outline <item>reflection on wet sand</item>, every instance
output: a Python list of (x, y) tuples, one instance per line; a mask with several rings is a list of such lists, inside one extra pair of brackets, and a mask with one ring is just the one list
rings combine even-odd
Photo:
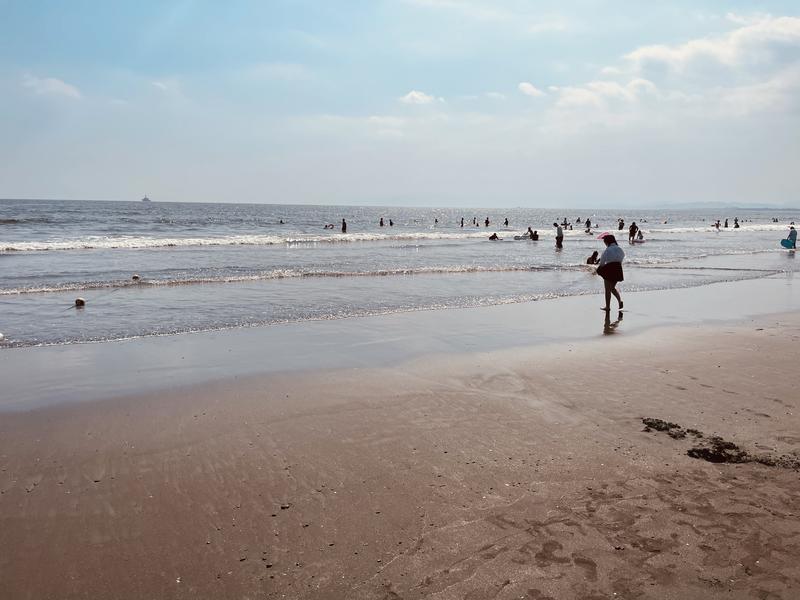
[(623, 319), (623, 312), (619, 311), (617, 316), (617, 320), (611, 323), (610, 317), (611, 311), (605, 311), (604, 324), (603, 331), (604, 335), (608, 335), (615, 334), (617, 328)]

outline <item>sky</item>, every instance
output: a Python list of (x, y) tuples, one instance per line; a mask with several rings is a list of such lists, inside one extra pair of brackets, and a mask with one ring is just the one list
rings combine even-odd
[(97, 1), (0, 0), (0, 198), (61, 198), (74, 199), (182, 201), (441, 206), (641, 207), (701, 203), (800, 205), (800, 1), (724, 2), (717, 0), (429, 0)]

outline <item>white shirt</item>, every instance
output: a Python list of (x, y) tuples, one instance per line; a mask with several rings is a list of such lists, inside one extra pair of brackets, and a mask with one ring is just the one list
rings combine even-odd
[(606, 248), (600, 258), (599, 267), (608, 263), (618, 262), (622, 263), (625, 255), (623, 250), (616, 244), (612, 244)]
[(556, 235), (556, 237), (563, 237), (563, 231), (561, 226), (557, 226)]

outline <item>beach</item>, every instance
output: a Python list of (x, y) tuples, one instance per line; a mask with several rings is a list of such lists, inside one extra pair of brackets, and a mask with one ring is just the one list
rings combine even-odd
[[(799, 589), (800, 429), (795, 377), (800, 306), (790, 273), (784, 276), (694, 288), (625, 294), (627, 312), (604, 321), (599, 295), (482, 308), (421, 312), (108, 343), (6, 350), (0, 368), (11, 390), (29, 391), (15, 400), (4, 399), (0, 424), (0, 598), (473, 598), (795, 598)], [(184, 344), (183, 370), (161, 360), (175, 351), (175, 344)], [(31, 382), (43, 364), (59, 375)], [(114, 381), (122, 371), (138, 374), (136, 379)], [(301, 341), (309, 337), (321, 341), (316, 351)], [(470, 323), (469, 334), (453, 328), (455, 322)]]
[(536, 2), (529, 0), (407, 0), (383, 2), (0, 2), (0, 347), (0, 600), (800, 600), (800, 261), (796, 252), (800, 212), (800, 2), (721, 2)]

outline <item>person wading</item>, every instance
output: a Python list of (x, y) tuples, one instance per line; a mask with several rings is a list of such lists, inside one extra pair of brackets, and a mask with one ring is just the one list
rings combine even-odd
[(601, 276), (604, 280), (605, 302), (604, 311), (610, 311), (610, 302), (612, 294), (617, 299), (620, 311), (623, 307), (623, 302), (619, 293), (616, 288), (617, 283), (624, 280), (622, 267), (622, 263), (625, 255), (623, 250), (618, 245), (616, 239), (613, 235), (609, 234), (602, 238), (606, 248), (600, 258), (597, 274)]
[(563, 238), (564, 236), (562, 227), (558, 223), (554, 222), (553, 225), (556, 229), (556, 248), (560, 249), (563, 248)]

